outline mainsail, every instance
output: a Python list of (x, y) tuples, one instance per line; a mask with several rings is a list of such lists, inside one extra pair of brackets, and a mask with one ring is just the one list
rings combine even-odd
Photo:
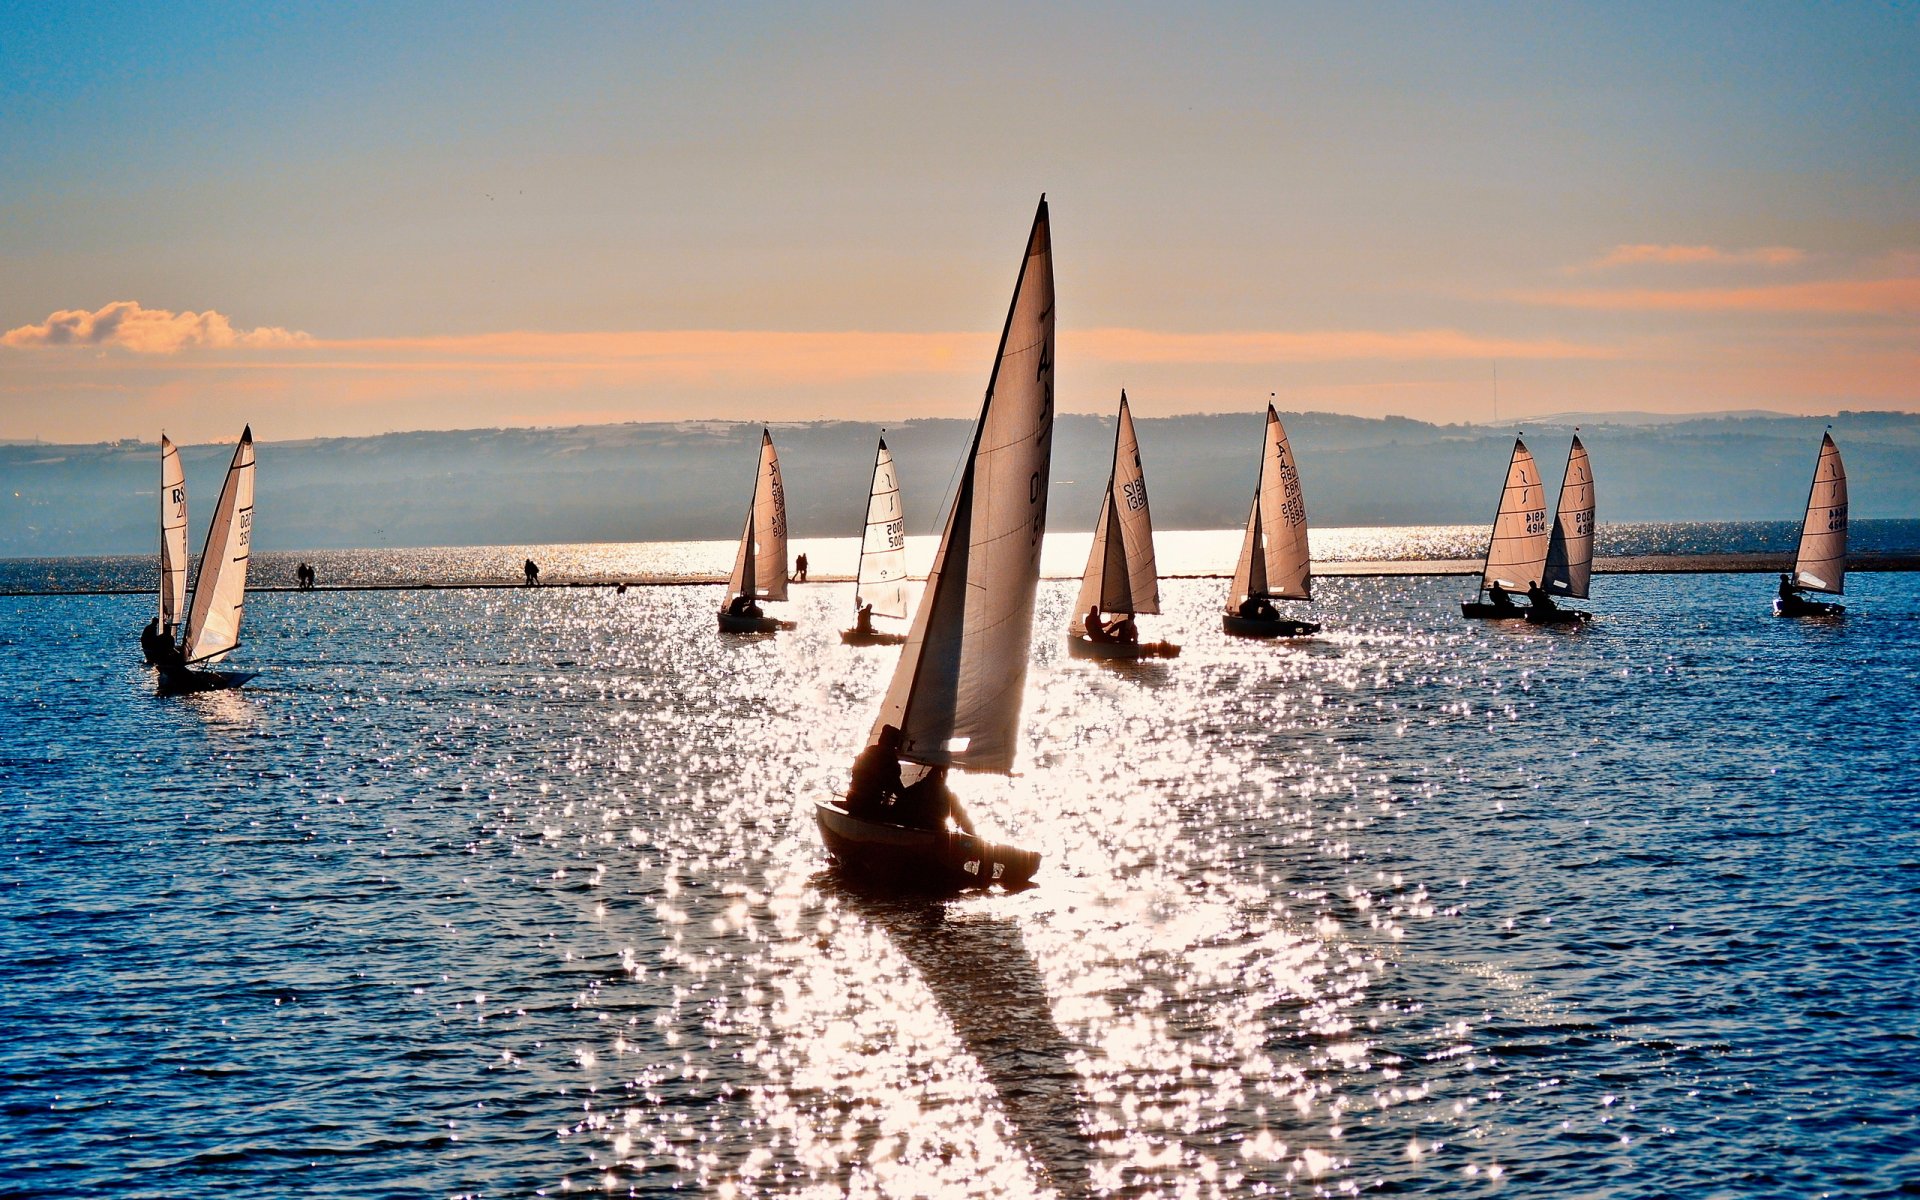
[(1584, 599), (1588, 597), (1593, 553), (1593, 534), (1596, 503), (1594, 485), (1587, 453), (1576, 433), (1572, 441), (1555, 518), (1551, 532), (1542, 587), (1550, 594)]
[(787, 599), (787, 532), (783, 490), (777, 456), (769, 431), (764, 430), (753, 495), (729, 584), (731, 595), (743, 594), (766, 600), (783, 601)]
[(1548, 549), (1549, 535), (1544, 493), (1532, 455), (1521, 440), (1516, 438), (1498, 511), (1495, 517), (1481, 584), (1483, 590), (1496, 584), (1509, 591), (1523, 591), (1541, 580)]
[(901, 758), (920, 763), (1002, 773), (1011, 770), (1030, 648), (1031, 626), (1048, 497), (1053, 416), (1054, 292), (1047, 203), (1043, 197), (1037, 210), (967, 462), (908, 639), (869, 739), (876, 740), (882, 727), (893, 724), (903, 731)]
[(1310, 599), (1311, 572), (1307, 522), (1303, 494), (1288, 439), (1274, 406), (1269, 405), (1263, 440), (1261, 471), (1226, 607), (1228, 614), (1236, 614), (1249, 598)]
[(1843, 594), (1846, 560), (1848, 494), (1845, 473), (1839, 452), (1829, 433), (1824, 436), (1812, 482), (1794, 570), (1795, 582), (1804, 589), (1835, 594)]
[(874, 615), (899, 618), (906, 617), (906, 559), (903, 510), (891, 454), (882, 438), (877, 449), (856, 582), (855, 607), (870, 606)]
[(1124, 391), (1121, 396), (1112, 465), (1078, 599), (1069, 620), (1072, 628), (1092, 606), (1110, 613), (1156, 614), (1160, 611), (1150, 514), (1134, 424)]
[(185, 618), (187, 608), (188, 542), (186, 488), (181, 460), (175, 445), (163, 434), (161, 439), (160, 540), (159, 617), (163, 630), (170, 630)]
[(244, 606), (253, 512), (255, 454), (249, 425), (238, 442), (213, 517), (194, 588), (184, 652), (187, 663), (216, 661), (238, 646), (238, 633)]

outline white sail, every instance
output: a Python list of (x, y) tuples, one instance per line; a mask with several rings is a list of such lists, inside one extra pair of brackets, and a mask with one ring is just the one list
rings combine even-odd
[(1047, 204), (1043, 196), (1034, 221), (969, 456), (907, 642), (872, 731), (873, 741), (887, 724), (903, 730), (901, 758), (921, 763), (1004, 773), (1012, 768), (1030, 648), (1031, 626), (1048, 497), (1053, 416), (1054, 292)]
[(1482, 590), (1498, 583), (1503, 589), (1522, 592), (1542, 578), (1549, 538), (1544, 491), (1533, 457), (1520, 439), (1516, 438), (1498, 511), (1495, 517), (1481, 583)]
[(746, 594), (763, 600), (782, 601), (787, 600), (787, 533), (783, 490), (777, 456), (769, 431), (764, 430), (753, 495), (729, 584), (730, 595)]
[(871, 605), (873, 615), (900, 618), (907, 617), (905, 580), (907, 573), (903, 509), (892, 458), (885, 441), (881, 439), (877, 450), (856, 581), (855, 607)]
[(1848, 497), (1845, 473), (1839, 452), (1829, 433), (1824, 436), (1811, 487), (1794, 570), (1795, 582), (1804, 589), (1836, 594), (1843, 594), (1847, 558), (1846, 554)]
[(186, 488), (181, 460), (175, 445), (163, 434), (161, 442), (159, 603), (159, 617), (163, 630), (170, 630), (185, 618), (187, 610), (188, 541)]
[(1577, 434), (1572, 441), (1555, 518), (1551, 531), (1542, 587), (1550, 594), (1584, 599), (1588, 597), (1592, 565), (1594, 518), (1596, 507), (1595, 489), (1587, 453)]
[(253, 515), (255, 454), (249, 425), (238, 443), (213, 516), (194, 588), (185, 646), (186, 662), (216, 661), (236, 647), (244, 605)]
[(1307, 519), (1303, 494), (1287, 436), (1274, 408), (1270, 403), (1263, 437), (1261, 471), (1225, 611), (1235, 615), (1248, 598), (1311, 599), (1311, 572)]
[(1134, 423), (1123, 391), (1118, 415), (1113, 461), (1078, 599), (1070, 616), (1070, 628), (1075, 628), (1091, 606), (1110, 613), (1156, 614), (1160, 611), (1150, 514)]

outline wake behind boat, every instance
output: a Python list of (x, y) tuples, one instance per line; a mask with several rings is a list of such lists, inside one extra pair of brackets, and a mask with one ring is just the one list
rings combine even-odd
[(180, 694), (240, 687), (258, 673), (191, 669), (198, 664), (219, 662), (239, 646), (239, 630), (243, 613), (253, 517), (255, 454), (249, 425), (236, 447), (210, 526), (193, 592), (184, 640), (176, 649), (169, 638), (159, 666), (158, 693)]
[(1840, 454), (1829, 432), (1824, 435), (1812, 481), (1793, 571), (1781, 576), (1778, 593), (1773, 603), (1774, 615), (1782, 617), (1838, 617), (1846, 612), (1845, 605), (1807, 600), (1800, 593), (1808, 591), (1843, 595), (1847, 560), (1847, 529), (1848, 495), (1846, 477)]
[(718, 628), (724, 633), (769, 633), (794, 627), (793, 623), (766, 616), (757, 601), (786, 601), (788, 580), (786, 571), (787, 535), (784, 494), (777, 455), (769, 431), (764, 428), (752, 497), (728, 587), (732, 599), (718, 612)]
[(1048, 494), (1053, 417), (1054, 293), (1047, 203), (1043, 197), (1036, 213), (968, 457), (904, 648), (846, 796), (817, 800), (815, 824), (838, 871), (859, 881), (946, 891), (1026, 884), (1039, 867), (1040, 855), (981, 839), (943, 781), (948, 768), (1006, 774), (1013, 764), (1029, 651)]
[(1282, 616), (1272, 603), (1273, 599), (1311, 600), (1311, 568), (1304, 498), (1288, 439), (1274, 407), (1270, 402), (1263, 435), (1261, 471), (1221, 625), (1226, 634), (1248, 638), (1268, 638), (1310, 635), (1321, 631), (1318, 623)]
[(908, 615), (905, 596), (906, 564), (903, 505), (891, 455), (883, 436), (877, 448), (855, 585), (856, 625), (841, 632), (841, 641), (853, 645), (900, 645), (906, 642), (906, 634), (876, 629), (871, 622), (875, 616), (903, 619)]
[[(1135, 428), (1124, 391), (1120, 399), (1112, 463), (1068, 637), (1069, 654), (1074, 657), (1109, 661), (1177, 657), (1180, 647), (1169, 642), (1139, 642), (1134, 616), (1159, 613), (1159, 596), (1149, 506)], [(1106, 620), (1102, 614), (1117, 614), (1117, 620)]]

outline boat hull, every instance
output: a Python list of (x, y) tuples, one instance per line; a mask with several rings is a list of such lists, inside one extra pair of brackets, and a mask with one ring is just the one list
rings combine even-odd
[(1477, 619), (1500, 620), (1523, 620), (1528, 618), (1528, 608), (1521, 606), (1498, 606), (1490, 603), (1477, 601), (1468, 601), (1461, 604), (1462, 617)]
[(843, 630), (840, 635), (841, 641), (845, 644), (856, 646), (893, 646), (904, 645), (907, 639), (906, 634), (874, 630), (863, 631), (856, 628)]
[(1232, 614), (1222, 614), (1222, 628), (1226, 634), (1239, 637), (1266, 639), (1282, 637), (1296, 637), (1317, 634), (1322, 627), (1317, 623), (1287, 618), (1268, 620), (1242, 617)]
[(1847, 610), (1843, 604), (1809, 601), (1796, 601), (1791, 605), (1777, 596), (1773, 602), (1773, 616), (1787, 618), (1829, 618), (1843, 616)]
[(817, 828), (837, 870), (853, 881), (912, 891), (946, 893), (989, 888), (997, 884), (1009, 890), (1027, 886), (1040, 866), (1040, 854), (950, 830), (932, 831), (863, 820), (848, 814), (838, 801), (820, 800), (814, 805)]
[(1070, 657), (1111, 661), (1128, 661), (1155, 658), (1173, 658), (1178, 656), (1181, 648), (1177, 645), (1166, 642), (1132, 643), (1114, 642), (1096, 643), (1082, 636), (1069, 636), (1067, 641)]
[(1587, 611), (1562, 608), (1557, 607), (1550, 611), (1540, 611), (1528, 610), (1525, 619), (1532, 624), (1546, 626), (1565, 626), (1582, 624), (1590, 620), (1591, 614)]
[(764, 616), (758, 617), (738, 616), (722, 611), (717, 614), (718, 629), (724, 633), (753, 634), (773, 633), (781, 630), (794, 628), (793, 623), (776, 618)]
[(185, 668), (163, 668), (159, 672), (157, 690), (158, 695), (180, 695), (239, 688), (257, 676), (258, 672), (196, 670)]

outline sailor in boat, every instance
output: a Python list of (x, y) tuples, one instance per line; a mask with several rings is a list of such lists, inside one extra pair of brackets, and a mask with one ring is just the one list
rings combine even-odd
[(1085, 632), (1089, 641), (1095, 643), (1108, 643), (1114, 640), (1110, 633), (1106, 624), (1102, 621), (1098, 606), (1094, 605), (1090, 608), (1083, 621)]
[(1114, 642), (1129, 645), (1138, 645), (1138, 633), (1137, 626), (1131, 614), (1125, 614), (1119, 619), (1109, 624), (1108, 633)]
[(943, 830), (949, 817), (960, 830), (972, 835), (976, 830), (964, 809), (945, 783), (946, 767), (931, 767), (925, 776), (912, 785), (904, 785), (899, 755), (902, 733), (898, 726), (884, 725), (876, 741), (855, 759), (845, 805), (848, 815), (867, 821), (933, 831)]
[(1558, 612), (1557, 606), (1537, 581), (1530, 581), (1527, 592), (1532, 613), (1544, 617)]
[(729, 605), (727, 611), (729, 615), (736, 617), (746, 617), (758, 619), (764, 616), (763, 610), (757, 605), (749, 594), (743, 592), (735, 597)]
[(1264, 596), (1250, 596), (1240, 604), (1238, 614), (1242, 619), (1272, 622), (1279, 621), (1279, 614), (1269, 598)]
[(872, 616), (873, 611), (871, 603), (865, 603), (857, 607), (855, 632), (862, 635), (869, 635), (873, 633)]
[(1488, 595), (1490, 603), (1496, 608), (1504, 610), (1512, 610), (1518, 607), (1513, 602), (1510, 594), (1496, 581), (1488, 585)]
[(181, 653), (171, 637), (170, 631), (162, 627), (160, 620), (156, 615), (141, 632), (140, 639), (146, 662), (156, 666), (184, 666)]
[(1778, 594), (1782, 613), (1792, 613), (1810, 607), (1810, 603), (1803, 596), (1803, 589), (1795, 583), (1791, 573), (1782, 573), (1779, 577)]

